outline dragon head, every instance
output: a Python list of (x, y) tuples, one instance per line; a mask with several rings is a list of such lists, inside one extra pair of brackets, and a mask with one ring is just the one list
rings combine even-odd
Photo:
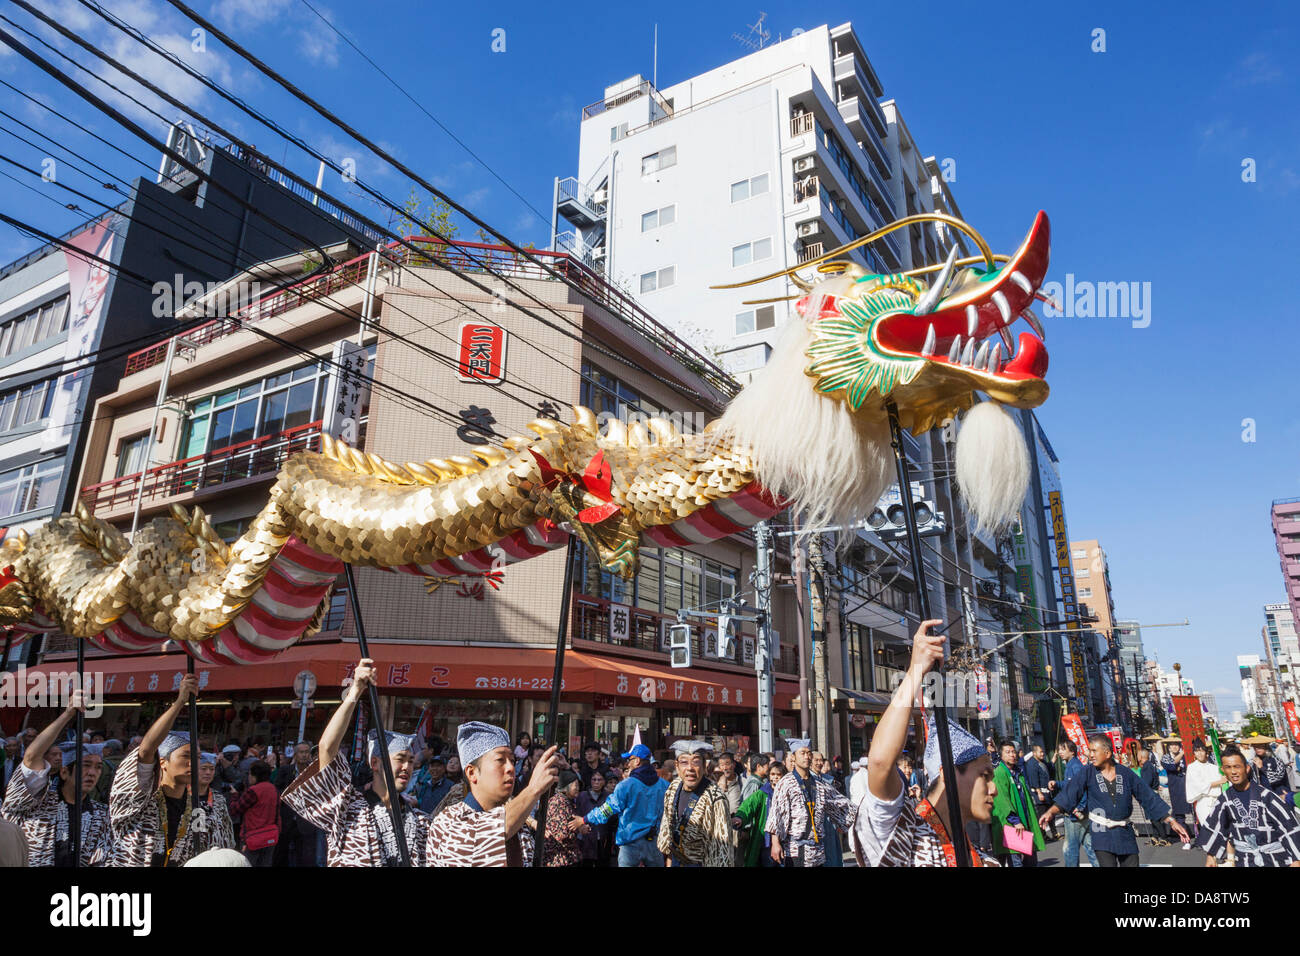
[[(1040, 212), (1020, 248), (1011, 256), (994, 256), (975, 231), (954, 217), (933, 213), (912, 215), (799, 267), (832, 274), (813, 285), (790, 270), (721, 288), (732, 288), (788, 275), (805, 293), (794, 305), (802, 321), (790, 322), (768, 363), (728, 406), (716, 434), (749, 449), (759, 481), (802, 513), (809, 526), (861, 520), (895, 479), (887, 411), (896, 409), (900, 425), (918, 435), (968, 410), (958, 439), (957, 478), (976, 526), (1002, 527), (1018, 510), (1028, 478), (1028, 456), (1018, 425), (998, 404), (1035, 408), (1047, 398), (1047, 354), (1042, 342), (1042, 325), (1030, 309), (1048, 272), (1050, 231), (1046, 215)], [(958, 262), (955, 246), (945, 263), (891, 275), (872, 274), (838, 255), (897, 229), (925, 219), (942, 221), (973, 236), (982, 255)], [(1014, 338), (1010, 327), (1022, 317), (1032, 329)], [(978, 392), (993, 400), (976, 404)]]
[[(956, 272), (956, 247), (932, 283), (904, 274), (869, 274), (850, 262), (837, 277), (800, 299), (795, 306), (811, 329), (806, 371), (818, 392), (844, 400), (852, 411), (888, 400), (895, 402), (902, 424), (918, 434), (972, 406), (977, 391), (1009, 406), (1035, 408), (1047, 398), (1047, 354), (1042, 341), (1043, 328), (1030, 309), (1048, 270), (1050, 231), (1046, 215), (1040, 212), (1019, 250), (998, 268), (967, 267)], [(1022, 317), (1035, 331), (1021, 331), (1016, 341), (1010, 327)]]

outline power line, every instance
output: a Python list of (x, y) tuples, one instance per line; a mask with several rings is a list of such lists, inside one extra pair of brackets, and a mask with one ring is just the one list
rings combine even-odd
[(303, 4), (367, 62), (477, 162), (491, 174), (537, 216), (546, 225), (550, 226), (550, 220), (538, 210), (512, 186), (420, 102), (416, 99), (332, 22), (321, 14), (308, 0), (302, 0)]
[[(135, 72), (110, 58), (91, 44), (71, 32), (40, 12), (32, 8), (21, 0), (14, 0), (19, 4), (53, 28), (89, 52), (94, 54), (107, 63), (178, 108), (192, 113), (208, 126), (214, 129), (242, 148), (254, 155), (259, 155), (231, 133), (209, 118), (173, 97), (168, 93)], [(264, 124), (289, 138), (306, 151), (320, 158), (322, 162), (329, 162), (325, 157), (321, 156), (304, 143), (289, 134), (271, 120), (263, 116), (226, 92), (216, 83), (177, 59), (172, 54), (141, 35), (133, 28), (128, 28), (114, 21), (116, 17), (108, 21), (128, 35), (145, 44), (159, 53), (170, 58), (179, 66), (209, 86), (216, 90), (233, 103)], [(681, 388), (668, 380), (627, 360), (627, 359), (589, 341), (580, 334), (575, 335), (557, 327), (516, 303), (516, 307), (522, 312), (586, 346), (639, 369), (659, 381), (690, 397), (697, 398), (701, 397), (694, 390)], [(415, 253), (420, 254), (420, 250), (408, 241), (368, 220), (366, 217), (323, 190), (316, 189), (317, 194), (325, 197), (336, 204), (341, 209), (355, 214), (362, 223), (371, 227), (376, 231), (392, 235), (400, 243)], [(113, 89), (130, 97), (126, 93), (82, 65), (71, 59), (39, 37), (34, 37), (40, 42), (84, 72)], [(483, 318), (482, 314), (459, 298), (442, 289), (426, 277), (417, 272), (413, 274), (427, 285)], [(552, 353), (525, 339), (527, 344), (564, 368), (584, 378), (580, 370), (568, 365)], [(449, 263), (443, 262), (443, 266), (485, 293), (491, 291), (486, 287), (470, 278), (466, 273), (456, 268)], [(289, 178), (307, 188), (311, 186), (287, 169), (266, 158), (267, 165), (276, 169)], [(451, 337), (429, 325), (410, 313), (398, 309), (420, 325), (452, 341)], [(135, 98), (129, 97), (135, 102), (162, 122), (167, 123), (166, 118)], [(552, 307), (548, 305), (541, 303), (565, 322), (581, 330), (581, 326), (572, 322)], [(521, 383), (516, 384), (542, 397), (555, 401), (559, 400), (540, 391), (529, 387)], [(520, 289), (501, 274), (487, 266), (486, 272), (499, 278), (503, 278), (512, 288)], [(529, 403), (521, 400), (504, 392), (500, 385), (494, 384), (494, 388), (513, 399), (519, 401), (527, 407), (534, 407)], [(412, 348), (423, 349), (423, 347), (400, 336), (394, 336)], [(466, 248), (445, 237), (438, 234), (442, 241), (455, 245), (463, 251), (469, 252)], [(107, 20), (112, 16), (97, 8), (92, 8)], [(432, 353), (439, 361), (446, 361), (443, 356)], [(110, 112), (114, 119), (121, 121), (120, 116)], [(374, 195), (384, 198), (369, 188), (364, 187)], [(386, 203), (393, 208), (401, 210), (385, 199)], [(529, 296), (535, 301), (542, 302), (534, 296)], [(52, 107), (45, 107), (59, 115)], [(469, 258), (473, 261), (478, 262), (471, 254)], [(339, 169), (338, 165), (330, 163), (335, 169)], [(47, 73), (52, 68), (47, 68)], [(31, 35), (29, 31), (24, 31)]]

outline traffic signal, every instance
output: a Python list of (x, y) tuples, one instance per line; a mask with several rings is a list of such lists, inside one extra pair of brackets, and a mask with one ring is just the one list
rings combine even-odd
[(692, 638), (690, 625), (684, 624), (670, 625), (669, 632), (669, 643), (670, 663), (672, 668), (689, 668), (692, 664)]

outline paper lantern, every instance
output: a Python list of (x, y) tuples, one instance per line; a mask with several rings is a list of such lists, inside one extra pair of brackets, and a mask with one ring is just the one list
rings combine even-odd
[(230, 722), (234, 720), (236, 716), (236, 710), (232, 707), (227, 707), (224, 712), (224, 718), (226, 722)]

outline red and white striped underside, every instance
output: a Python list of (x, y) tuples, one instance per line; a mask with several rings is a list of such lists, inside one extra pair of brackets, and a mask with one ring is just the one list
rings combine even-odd
[[(246, 664), (266, 662), (297, 642), (343, 568), (343, 562), (317, 553), (292, 536), (271, 564), (262, 584), (233, 623), (207, 641), (182, 643), (186, 651), (197, 660), (210, 664)], [(676, 547), (707, 542), (735, 534), (780, 511), (783, 506), (755, 482), (732, 497), (715, 502), (674, 523), (646, 530), (643, 537), (658, 546)], [(426, 564), (411, 564), (392, 569), (417, 576), (481, 574), (555, 550), (568, 542), (568, 534), (547, 520), (510, 534), (494, 544)], [(154, 649), (168, 637), (144, 625), (132, 611), (89, 640), (98, 647), (116, 653), (143, 653)], [(38, 613), (16, 629), (34, 634), (57, 630), (55, 623)]]

